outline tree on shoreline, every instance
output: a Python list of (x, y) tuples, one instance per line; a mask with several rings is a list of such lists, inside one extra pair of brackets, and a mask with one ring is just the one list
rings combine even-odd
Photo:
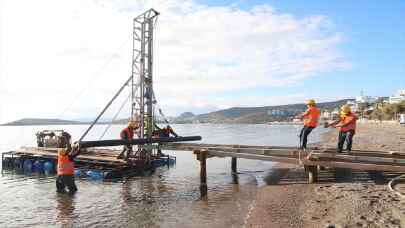
[(398, 114), (405, 113), (405, 101), (401, 101), (403, 102), (391, 104), (387, 103), (377, 103), (376, 102), (374, 111), (370, 114), (371, 119), (384, 120), (390, 120), (397, 119), (398, 115)]

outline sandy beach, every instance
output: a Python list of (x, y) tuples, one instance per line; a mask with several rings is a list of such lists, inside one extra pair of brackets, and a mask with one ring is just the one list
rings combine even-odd
[[(279, 164), (275, 170), (266, 178), (267, 185), (259, 189), (253, 208), (247, 218), (246, 227), (370, 227), (405, 227), (405, 199), (390, 191), (387, 185), (392, 178), (398, 176), (398, 173), (353, 171), (346, 169), (327, 169), (320, 172), (318, 184), (307, 184), (307, 178), (302, 167), (291, 165), (285, 165)], [(354, 149), (358, 149), (394, 151), (405, 151), (405, 127), (391, 124), (359, 124), (354, 140)], [(316, 146), (336, 147), (337, 130), (333, 129), (322, 135), (322, 142)]]

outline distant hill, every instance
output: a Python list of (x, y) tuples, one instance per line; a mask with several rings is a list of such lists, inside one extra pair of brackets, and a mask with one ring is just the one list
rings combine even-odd
[(14, 126), (33, 125), (70, 125), (81, 124), (85, 124), (87, 123), (76, 121), (65, 120), (57, 119), (49, 119), (29, 118), (25, 118), (23, 119), (22, 119), (14, 121), (7, 123), (1, 125), (4, 126)]
[[(265, 123), (275, 121), (290, 121), (298, 114), (306, 110), (306, 105), (302, 103), (300, 104), (294, 104), (274, 106), (254, 107), (236, 107), (217, 111), (199, 115), (192, 116), (188, 116), (185, 119), (183, 114), (173, 120), (174, 123)], [(330, 102), (317, 103), (317, 106), (323, 110), (331, 111), (336, 108), (342, 105), (347, 103), (347, 101), (352, 101), (355, 99), (346, 99)]]
[[(196, 115), (190, 112), (186, 112), (177, 117), (170, 118), (170, 123), (248, 123), (250, 124), (265, 123), (277, 121), (290, 121), (298, 114), (302, 112), (306, 109), (306, 105), (301, 103), (302, 104), (294, 104), (273, 106), (255, 107), (236, 107), (217, 111), (204, 114)], [(69, 125), (90, 124), (90, 121), (78, 121), (55, 119), (26, 118), (0, 125), (1, 126), (11, 126), (34, 125)], [(332, 111), (334, 109), (342, 105), (347, 103), (347, 101), (354, 101), (354, 99), (337, 100), (339, 101), (318, 103), (318, 107), (324, 110)], [(126, 124), (129, 119), (120, 119), (116, 120), (111, 124)], [(108, 124), (111, 122), (105, 120), (97, 124)], [(163, 123), (163, 120), (158, 120), (157, 123)]]

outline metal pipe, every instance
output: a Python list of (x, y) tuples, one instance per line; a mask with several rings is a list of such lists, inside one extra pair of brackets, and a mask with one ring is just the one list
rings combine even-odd
[(121, 139), (114, 140), (110, 140), (88, 141), (79, 141), (79, 144), (80, 148), (99, 147), (117, 146), (124, 145), (140, 145), (156, 143), (178, 142), (185, 141), (195, 141), (200, 140), (203, 138), (200, 136), (189, 136), (185, 137), (177, 137), (155, 138), (134, 139), (130, 140), (119, 140)]
[(122, 91), (128, 83), (132, 80), (133, 76), (131, 75), (129, 78), (123, 85), (119, 90), (109, 102), (102, 111), (93, 122), (80, 138), (79, 140), (79, 144), (83, 139), (93, 127), (98, 121), (105, 112), (109, 107)]

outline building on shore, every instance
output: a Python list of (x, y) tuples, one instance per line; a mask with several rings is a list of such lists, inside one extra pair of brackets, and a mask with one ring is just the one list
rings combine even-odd
[(390, 104), (399, 103), (403, 101), (405, 101), (405, 89), (401, 89), (403, 90), (398, 90), (396, 94), (394, 96), (390, 96), (389, 98), (389, 102)]
[(356, 104), (363, 103), (373, 104), (379, 101), (380, 97), (376, 96), (357, 96), (355, 102)]

